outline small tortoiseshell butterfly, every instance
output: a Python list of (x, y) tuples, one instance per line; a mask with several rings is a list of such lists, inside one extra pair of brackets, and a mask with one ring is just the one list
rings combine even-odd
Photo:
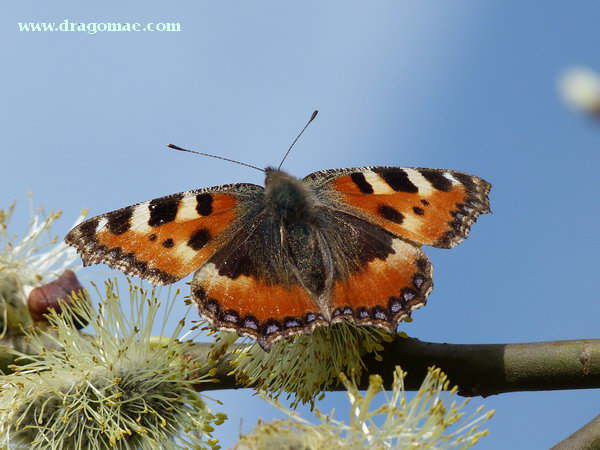
[(265, 187), (252, 184), (240, 183), (183, 192), (130, 206), (92, 218), (75, 227), (66, 237), (66, 242), (77, 249), (86, 265), (102, 263), (161, 285), (173, 283), (195, 271), (191, 284), (191, 298), (197, 303), (199, 310), (215, 327), (254, 337), (267, 350), (276, 340), (292, 334), (310, 332), (317, 326), (348, 320), (360, 325), (373, 325), (394, 331), (398, 322), (423, 305), (432, 288), (432, 267), (420, 245), (451, 248), (467, 237), (471, 225), (479, 215), (490, 212), (488, 194), (492, 185), (480, 178), (455, 171), (439, 169), (386, 167), (363, 167), (317, 171), (300, 180), (276, 168), (266, 168)]

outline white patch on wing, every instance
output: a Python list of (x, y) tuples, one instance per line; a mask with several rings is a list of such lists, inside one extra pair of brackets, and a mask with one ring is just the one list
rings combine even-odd
[(364, 176), (366, 180), (371, 186), (374, 194), (394, 194), (395, 192), (380, 175), (376, 173), (369, 170), (364, 172)]
[(408, 168), (403, 168), (409, 179), (419, 190), (419, 195), (427, 197), (433, 194), (435, 190), (430, 182), (418, 171), (414, 169)]
[(217, 268), (214, 263), (208, 263), (199, 270), (194, 277), (193, 284), (198, 284), (202, 286), (209, 295), (212, 288), (217, 286), (224, 291), (221, 294), (225, 300), (228, 296), (229, 287), (235, 283), (238, 286), (242, 285), (244, 289), (252, 290), (255, 285), (255, 282), (252, 278), (242, 275), (233, 280), (228, 277), (220, 275)]
[(207, 294), (208, 294), (215, 284), (219, 284), (219, 278), (221, 278), (216, 267), (214, 263), (208, 263), (201, 268), (194, 276), (192, 283), (194, 285), (198, 285), (202, 286)]
[(201, 282), (219, 277), (218, 271), (214, 263), (209, 263), (205, 265), (195, 274), (194, 281), (201, 283)]
[(407, 261), (411, 261), (417, 256), (419, 252), (418, 247), (415, 246), (406, 242), (401, 239), (396, 238), (392, 242), (392, 247), (396, 253), (392, 257), (391, 255), (387, 258), (400, 259)]
[(187, 263), (189, 263), (200, 253), (196, 250), (194, 250), (188, 246), (187, 242), (183, 242), (178, 242), (173, 249), (175, 254), (180, 258)]
[(197, 205), (197, 201), (195, 196), (191, 195), (186, 195), (180, 200), (175, 221), (178, 222), (183, 222), (199, 218), (200, 217), (196, 209)]
[(148, 234), (152, 233), (154, 229), (148, 224), (149, 218), (150, 220), (149, 202), (141, 203), (134, 207), (131, 220), (131, 229), (136, 232), (144, 234)]
[(451, 181), (453, 185), (459, 185), (463, 184), (461, 183), (449, 172), (444, 172), (443, 175), (446, 178)]
[(421, 230), (423, 223), (423, 219), (410, 215), (405, 215), (402, 222), (401, 227), (414, 233), (420, 235)]
[(99, 220), (97, 225), (96, 230), (97, 233), (104, 229), (108, 223), (108, 219), (105, 217), (104, 217)]

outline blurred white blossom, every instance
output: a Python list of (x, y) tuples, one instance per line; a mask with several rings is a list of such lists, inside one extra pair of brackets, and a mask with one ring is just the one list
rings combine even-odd
[[(61, 216), (61, 212), (54, 212), (47, 215), (40, 208), (36, 211), (31, 210), (29, 224), (23, 233), (13, 235), (9, 234), (9, 223), (14, 211), (15, 202), (5, 210), (0, 210), (0, 274), (10, 273), (15, 275), (24, 286), (37, 286), (51, 278), (57, 277), (67, 269), (75, 270), (80, 267), (79, 259), (75, 250), (65, 244), (63, 240), (51, 235), (51, 229), (54, 222)], [(75, 225), (82, 221), (85, 216), (85, 212), (75, 221)]]
[(567, 103), (575, 109), (589, 114), (600, 115), (600, 77), (596, 72), (584, 67), (574, 67), (567, 70), (561, 77), (559, 81), (559, 89), (562, 96)]

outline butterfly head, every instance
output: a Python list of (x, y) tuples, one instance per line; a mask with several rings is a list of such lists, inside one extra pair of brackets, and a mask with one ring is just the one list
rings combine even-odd
[(281, 170), (268, 166), (265, 170), (266, 175), (265, 180), (265, 191), (266, 203), (273, 213), (280, 216), (285, 221), (311, 220), (309, 219), (314, 216), (314, 209), (315, 201), (314, 194), (307, 184)]

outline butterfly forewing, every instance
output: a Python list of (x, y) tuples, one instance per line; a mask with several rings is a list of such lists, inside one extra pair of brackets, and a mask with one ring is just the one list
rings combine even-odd
[(65, 238), (66, 242), (76, 247), (86, 265), (102, 262), (129, 274), (138, 276), (157, 284), (170, 284), (198, 269), (216, 250), (244, 210), (244, 204), (250, 202), (256, 196), (262, 195), (263, 187), (249, 184), (236, 184), (179, 193), (130, 206), (92, 218), (75, 227)]
[(342, 206), (348, 206), (367, 219), (399, 236), (415, 243), (445, 248), (451, 248), (467, 237), (471, 225), (479, 215), (490, 212), (488, 195), (491, 185), (481, 178), (459, 172), (439, 169), (384, 167), (365, 167), (359, 168), (320, 171), (309, 175), (304, 179), (315, 186), (323, 193), (333, 192)]

